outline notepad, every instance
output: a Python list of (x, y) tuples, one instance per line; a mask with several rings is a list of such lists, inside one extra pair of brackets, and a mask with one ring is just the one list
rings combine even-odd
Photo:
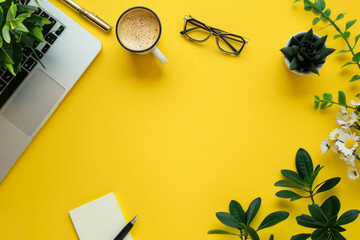
[[(113, 240), (126, 224), (127, 224), (124, 218), (116, 199), (114, 194), (110, 193), (100, 198), (79, 207), (70, 211), (69, 212), (72, 221), (77, 233), (80, 240)], [(132, 240), (130, 233), (123, 240)]]

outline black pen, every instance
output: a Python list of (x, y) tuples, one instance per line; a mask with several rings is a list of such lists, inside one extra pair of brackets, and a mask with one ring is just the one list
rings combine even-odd
[(132, 228), (137, 219), (138, 215), (136, 215), (120, 232), (115, 238), (114, 240), (122, 240), (129, 232)]

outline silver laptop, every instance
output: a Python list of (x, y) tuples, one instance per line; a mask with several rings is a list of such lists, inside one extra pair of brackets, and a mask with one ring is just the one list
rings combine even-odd
[[(44, 69), (34, 56), (32, 51), (28, 49), (24, 49), (24, 56), (22, 60), (22, 70), (14, 77), (5, 69), (0, 69), (0, 182), (5, 176), (17, 160), (24, 150), (82, 74), (100, 51), (101, 47), (101, 42), (53, 5), (46, 0), (40, 1), (41, 8), (35, 13), (41, 16), (47, 18), (51, 21), (51, 25), (45, 25), (44, 30), (45, 42), (41, 43), (36, 46), (36, 52), (40, 58), (45, 67)], [(24, 4), (37, 6), (34, 0), (29, 2), (25, 1)]]

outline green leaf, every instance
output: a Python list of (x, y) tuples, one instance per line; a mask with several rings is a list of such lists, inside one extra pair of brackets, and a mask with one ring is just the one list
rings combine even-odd
[(304, 0), (304, 10), (307, 11), (311, 11), (312, 7), (312, 3), (308, 0)]
[(294, 192), (287, 190), (281, 190), (276, 193), (276, 196), (280, 198), (290, 198), (290, 201), (293, 201), (303, 198), (303, 197)]
[(1, 60), (5, 63), (12, 64), (10, 65), (14, 64), (13, 60), (12, 59), (7, 53), (4, 49), (5, 48), (1, 48), (0, 51), (0, 60)]
[(336, 186), (340, 181), (341, 179), (340, 177), (337, 177), (333, 178), (326, 180), (322, 186), (318, 189), (316, 193), (324, 192), (329, 190)]
[(236, 234), (223, 230), (217, 229), (212, 230), (208, 231), (208, 234), (218, 234), (233, 235), (238, 236), (240, 235)]
[(346, 106), (346, 97), (344, 92), (343, 91), (339, 91), (338, 94), (338, 101), (340, 105)]
[(357, 44), (358, 41), (360, 37), (360, 34), (355, 37), (355, 41), (354, 45), (352, 49), (354, 49)]
[(315, 102), (314, 107), (315, 110), (318, 110), (320, 103), (319, 102)]
[(241, 223), (246, 223), (246, 216), (244, 211), (241, 205), (237, 201), (233, 200), (230, 203), (229, 209), (232, 216), (236, 219)]
[(291, 236), (293, 237), (289, 240), (304, 240), (308, 239), (311, 235), (312, 234), (297, 234), (299, 235)]
[(303, 190), (303, 188), (290, 182), (286, 180), (280, 180), (276, 182), (274, 186), (283, 187), (295, 188), (298, 189)]
[(298, 53), (298, 49), (299, 47), (295, 45), (294, 45), (290, 47), (286, 47), (279, 50), (284, 54), (284, 55), (287, 59), (291, 59)]
[(220, 222), (221, 222), (225, 225), (233, 228), (242, 229), (242, 228), (239, 223), (231, 214), (223, 212), (220, 212), (216, 213), (216, 215)]
[(351, 82), (352, 82), (356, 81), (360, 79), (360, 76), (359, 75), (355, 75), (355, 77), (354, 75), (350, 81)]
[(326, 223), (328, 219), (327, 218), (326, 216), (320, 207), (316, 204), (313, 204), (308, 206), (309, 210), (310, 213), (313, 218), (320, 222), (325, 223)]
[(32, 16), (28, 18), (25, 20), (24, 21), (32, 23), (45, 24), (51, 24), (51, 22), (47, 19), (36, 15), (32, 15)]
[(28, 21), (25, 25), (29, 31), (29, 34), (28, 35), (33, 37), (36, 40), (40, 42), (44, 42), (44, 38), (42, 33), (42, 29), (39, 27), (31, 23), (28, 23)]
[(343, 68), (350, 65), (357, 64), (354, 62), (348, 62), (341, 67), (342, 68)]
[(256, 199), (252, 201), (252, 202), (249, 206), (247, 211), (246, 212), (246, 225), (248, 226), (254, 218), (256, 215), (260, 207), (261, 203), (261, 198), (256, 198)]
[(333, 100), (333, 99), (332, 95), (328, 93), (324, 93), (323, 95), (323, 99), (327, 102), (331, 103)]
[(352, 61), (357, 63), (358, 62), (360, 61), (360, 52), (357, 53), (353, 56)]
[(314, 18), (312, 24), (315, 25), (321, 20), (319, 17), (315, 17), (317, 18)]
[(340, 203), (339, 199), (335, 196), (330, 196), (321, 206), (321, 208), (327, 217), (328, 218), (334, 217), (335, 215), (336, 217), (340, 210)]
[(327, 17), (330, 17), (331, 13), (331, 9), (329, 8), (327, 9), (326, 10), (324, 13)]
[(302, 179), (306, 181), (305, 179), (307, 178), (309, 179), (310, 178), (312, 173), (313, 173), (313, 164), (310, 156), (308, 152), (305, 150), (301, 148), (297, 151), (295, 162), (296, 162), (296, 168), (298, 173)]
[(260, 239), (257, 233), (254, 229), (249, 226), (245, 229), (245, 230), (252, 240), (260, 240)]
[(341, 34), (337, 34), (335, 35), (334, 35), (333, 39), (336, 39), (342, 37), (342, 35)]
[(271, 227), (287, 219), (289, 215), (289, 213), (284, 211), (279, 211), (272, 213), (267, 216), (262, 222), (257, 230), (258, 231), (265, 228)]
[(335, 21), (342, 20), (340, 19), (344, 18), (345, 14), (341, 13), (340, 13), (335, 20)]
[(274, 240), (274, 236), (275, 235), (271, 234), (269, 240)]
[(13, 25), (14, 29), (22, 32), (29, 32), (29, 30), (24, 26), (22, 22), (15, 20), (10, 20), (10, 23)]
[(10, 43), (11, 39), (10, 34), (10, 29), (9, 24), (7, 21), (6, 23), (3, 27), (2, 32), (3, 37), (5, 41), (5, 42)]
[(300, 66), (300, 62), (297, 57), (294, 57), (291, 62), (290, 65), (290, 70), (292, 70), (296, 69)]
[(319, 102), (320, 101), (320, 97), (317, 95), (314, 96), (315, 101)]
[(358, 216), (360, 212), (359, 210), (349, 210), (340, 216), (336, 223), (337, 226), (341, 225), (345, 225), (354, 221)]
[(318, 75), (319, 75), (319, 74), (318, 70), (313, 62), (309, 62), (309, 70), (314, 73)]
[(297, 223), (302, 226), (310, 228), (320, 228), (324, 226), (321, 222), (317, 221), (312, 217), (308, 215), (303, 214), (297, 217), (296, 216)]
[(3, 10), (1, 6), (0, 7), (0, 27), (2, 25), (3, 19)]
[(323, 109), (321, 110), (325, 109), (328, 103), (329, 102), (322, 102), (320, 105), (320, 109)]
[(346, 23), (346, 26), (345, 31), (346, 31), (352, 27), (355, 23), (357, 20), (355, 19), (353, 20), (351, 20)]
[(315, 169), (313, 174), (312, 174), (310, 182), (311, 182), (311, 185), (313, 183), (316, 178), (318, 174), (321, 170), (322, 169), (324, 168), (319, 166), (321, 165), (317, 165)]
[(352, 34), (348, 31), (345, 31), (347, 32), (344, 32), (344, 36), (347, 40), (350, 36)]
[(16, 17), (17, 10), (17, 6), (13, 3), (15, 2), (12, 2), (10, 7), (7, 13), (7, 16), (6, 21), (10, 21), (8, 20), (13, 19)]
[(13, 64), (5, 63), (5, 65), (8, 70), (11, 74), (15, 76), (16, 74), (13, 67)]
[(315, 7), (319, 9), (320, 10), (318, 10), (314, 8), (313, 7), (313, 12), (316, 14), (318, 14), (326, 8), (326, 5), (324, 0), (317, 0), (315, 4)]
[(324, 36), (317, 40), (314, 44), (315, 49), (318, 50), (319, 50), (324, 47), (324, 45), (327, 39), (327, 35), (325, 36)]
[(337, 54), (341, 54), (350, 52), (350, 50), (341, 50), (336, 53)]
[(325, 239), (325, 237), (327, 233), (327, 228), (320, 228), (316, 230), (311, 234), (311, 239), (317, 240), (316, 239), (320, 240), (321, 239)]
[(333, 235), (334, 238), (331, 239), (338, 240), (346, 240), (346, 238), (345, 238), (340, 234), (338, 230), (333, 228), (332, 230), (331, 228), (331, 231)]
[(304, 181), (296, 172), (289, 170), (281, 170), (282, 175), (292, 181), (300, 185), (306, 186), (307, 187), (306, 183)]

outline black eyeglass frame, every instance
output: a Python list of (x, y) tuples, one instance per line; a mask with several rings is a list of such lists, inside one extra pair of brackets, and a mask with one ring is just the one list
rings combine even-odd
[[(239, 55), (243, 49), (246, 43), (248, 43), (248, 40), (245, 40), (245, 38), (239, 35), (236, 35), (210, 26), (205, 24), (202, 22), (194, 18), (190, 15), (186, 15), (184, 18), (185, 22), (184, 26), (184, 30), (179, 33), (181, 34), (191, 41), (199, 43), (207, 41), (211, 36), (212, 35), (216, 36), (216, 42), (219, 49), (224, 53), (232, 55)], [(205, 39), (201, 40), (190, 37), (187, 33), (197, 28), (186, 29), (188, 23), (190, 23), (204, 30), (209, 32), (209, 34)], [(227, 41), (226, 38), (242, 43), (242, 47), (238, 50)], [(219, 39), (220, 39), (226, 43), (233, 51), (234, 52), (230, 52), (225, 50), (220, 47), (219, 43)], [(235, 39), (234, 37), (238, 38), (240, 39)]]

